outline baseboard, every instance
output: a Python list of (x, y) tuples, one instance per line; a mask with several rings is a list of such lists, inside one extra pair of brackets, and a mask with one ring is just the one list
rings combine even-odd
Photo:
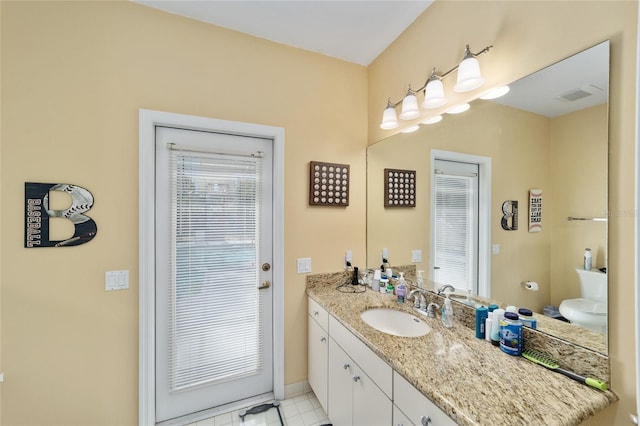
[(310, 392), (311, 388), (307, 380), (285, 385), (285, 398), (288, 399), (295, 396)]

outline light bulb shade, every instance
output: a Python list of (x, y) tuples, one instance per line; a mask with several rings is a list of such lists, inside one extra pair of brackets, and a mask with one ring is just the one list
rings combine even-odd
[(495, 99), (505, 95), (509, 92), (510, 88), (509, 86), (502, 86), (493, 89), (485, 93), (479, 97), (480, 99), (487, 100)]
[(443, 119), (442, 115), (436, 115), (438, 116), (431, 117), (420, 122), (423, 124), (429, 125), (430, 124), (434, 124), (439, 122)]
[(439, 108), (447, 103), (444, 93), (444, 89), (443, 84), (439, 79), (431, 79), (428, 83), (425, 89), (425, 97), (422, 106), (429, 109)]
[(401, 133), (405, 133), (405, 134), (414, 132), (418, 130), (419, 128), (419, 126), (418, 125), (414, 125), (402, 130), (401, 129)]
[(452, 107), (446, 111), (444, 111), (448, 114), (458, 114), (466, 111), (470, 109), (470, 105), (469, 103), (465, 103)]
[(402, 104), (402, 108), (401, 112), (399, 116), (401, 120), (412, 120), (419, 117), (420, 113), (419, 111), (418, 102), (416, 96), (412, 94), (407, 94), (403, 100)]
[(386, 108), (383, 113), (383, 117), (380, 126), (381, 129), (388, 130), (394, 129), (398, 127), (399, 123), (397, 117), (395, 108), (391, 106)]
[(458, 68), (457, 78), (457, 82), (454, 87), (454, 91), (460, 93), (474, 90), (480, 87), (484, 84), (484, 80), (481, 75), (478, 60), (474, 57), (466, 57), (460, 64)]

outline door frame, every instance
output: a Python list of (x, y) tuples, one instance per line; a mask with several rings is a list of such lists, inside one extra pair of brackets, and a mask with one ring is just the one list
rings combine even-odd
[(151, 110), (139, 109), (139, 405), (139, 425), (152, 425), (156, 423), (155, 412), (155, 215), (155, 126), (162, 126), (273, 139), (273, 257), (272, 261), (273, 273), (273, 340), (274, 362), (273, 369), (274, 399), (284, 399), (284, 234), (284, 128)]
[[(479, 165), (479, 190), (480, 194), (479, 198), (478, 249), (478, 292), (483, 297), (490, 298), (491, 264), (491, 225), (492, 221), (491, 216), (491, 158), (489, 157), (475, 155), (456, 152), (432, 149), (430, 159), (430, 170), (435, 170), (435, 160), (439, 160), (463, 162), (477, 164)], [(430, 188), (431, 196), (430, 231), (434, 229), (435, 214), (434, 213), (434, 203), (433, 182)], [(432, 237), (430, 240), (430, 267), (433, 268), (434, 264), (434, 242)]]

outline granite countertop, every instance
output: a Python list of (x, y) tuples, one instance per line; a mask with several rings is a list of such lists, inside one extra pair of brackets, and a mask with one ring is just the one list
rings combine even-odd
[(370, 308), (387, 307), (412, 312), (412, 304), (397, 304), (395, 297), (374, 292), (369, 289), (361, 293), (345, 293), (338, 290), (335, 282), (307, 282), (307, 294), (318, 303), (392, 367), (460, 425), (494, 425), (498, 424), (521, 425), (543, 424), (548, 425), (576, 425), (618, 400), (612, 391), (603, 392), (572, 380), (560, 374), (552, 372), (521, 357), (511, 356), (484, 340), (475, 338), (474, 331), (458, 322), (450, 329), (443, 327), (439, 318), (422, 317), (433, 329), (422, 337), (402, 337), (385, 334), (367, 325), (360, 317), (361, 312)]

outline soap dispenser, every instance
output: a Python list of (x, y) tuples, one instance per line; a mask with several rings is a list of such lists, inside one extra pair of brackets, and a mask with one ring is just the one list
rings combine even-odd
[(400, 277), (396, 286), (396, 290), (397, 302), (400, 303), (404, 303), (407, 292), (407, 285), (404, 277), (404, 273), (400, 271)]
[(443, 325), (448, 328), (453, 327), (453, 310), (450, 299), (448, 294), (446, 294), (444, 303), (442, 309), (441, 317)]

